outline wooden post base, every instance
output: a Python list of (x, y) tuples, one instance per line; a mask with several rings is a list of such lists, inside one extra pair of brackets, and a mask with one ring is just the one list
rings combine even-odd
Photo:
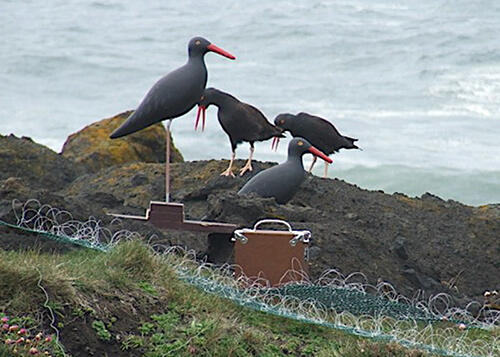
[(155, 201), (151, 201), (150, 206), (147, 210), (145, 216), (139, 216), (120, 214), (110, 214), (111, 216), (124, 219), (130, 219), (144, 222), (148, 222), (161, 229), (166, 229), (213, 233), (221, 233), (232, 234), (237, 227), (236, 225), (232, 224), (216, 222), (204, 221), (185, 220), (184, 209), (184, 205), (181, 203), (171, 203)]

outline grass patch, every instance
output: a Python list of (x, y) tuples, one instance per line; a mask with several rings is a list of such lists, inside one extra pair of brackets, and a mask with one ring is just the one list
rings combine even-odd
[[(82, 249), (62, 254), (48, 254), (35, 251), (8, 252), (0, 249), (0, 313), (32, 319), (32, 328), (50, 333), (60, 330), (60, 340), (68, 354), (89, 355), (175, 356), (205, 355), (210, 356), (363, 356), (426, 356), (430, 354), (405, 348), (393, 343), (379, 342), (350, 335), (340, 331), (258, 312), (241, 307), (227, 300), (203, 292), (177, 279), (171, 264), (172, 256), (166, 257), (154, 254), (148, 246), (138, 241), (122, 242), (108, 253)], [(2, 346), (0, 352), (1, 356), (6, 347)]]

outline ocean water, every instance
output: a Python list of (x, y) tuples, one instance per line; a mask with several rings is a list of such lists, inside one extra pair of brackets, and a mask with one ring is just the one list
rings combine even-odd
[[(111, 1), (56, 0), (38, 1), (0, 0), (0, 134), (24, 135), (59, 151), (68, 135), (95, 121), (136, 107), (155, 80), (187, 61), (186, 44), (192, 36), (201, 35), (235, 55), (236, 62), (210, 53), (205, 57), (209, 73), (208, 86), (214, 86), (258, 107), (272, 120), (279, 113), (304, 111), (329, 119), (342, 134), (358, 138), (363, 151), (343, 150), (335, 156), (328, 175), (346, 180), (364, 188), (402, 192), (412, 196), (430, 192), (444, 198), (475, 205), (500, 202), (500, 2), (493, 0), (423, 0), (419, 1), (363, 0), (323, 1), (158, 1), (142, 2), (129, 0)], [(229, 141), (217, 122), (215, 108), (209, 108), (205, 133), (193, 132), (195, 110), (174, 121), (172, 127), (176, 144), (188, 160), (230, 158)], [(286, 140), (277, 152), (271, 152), (270, 141), (256, 144), (255, 159), (281, 161), (286, 157)], [(237, 158), (247, 158), (249, 145), (243, 144), (237, 149)], [(318, 162), (315, 173), (322, 175), (323, 165)]]

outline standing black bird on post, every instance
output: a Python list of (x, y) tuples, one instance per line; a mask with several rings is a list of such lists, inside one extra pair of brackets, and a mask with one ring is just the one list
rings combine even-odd
[(257, 174), (248, 181), (239, 191), (238, 195), (248, 194), (253, 192), (262, 197), (274, 197), (278, 203), (283, 204), (288, 202), (294, 195), (305, 178), (305, 173), (302, 160), (302, 156), (306, 153), (311, 152), (315, 157), (318, 156), (330, 164), (333, 161), (323, 153), (309, 143), (306, 139), (297, 137), (290, 141), (288, 148), (288, 154), (287, 161), (281, 164), (262, 171)]
[[(290, 114), (279, 114), (274, 121), (275, 125), (281, 128), (285, 131), (289, 131), (294, 137), (301, 137), (306, 139), (315, 147), (327, 155), (330, 155), (342, 149), (360, 149), (355, 143), (358, 139), (353, 138), (341, 135), (331, 123), (325, 119), (302, 112), (296, 115)], [(311, 172), (317, 158), (314, 156), (311, 166), (307, 172)], [(327, 177), (328, 162), (325, 162), (325, 168), (324, 177)]]
[(112, 139), (124, 136), (140, 130), (158, 122), (168, 119), (173, 119), (183, 115), (189, 111), (197, 104), (205, 89), (207, 78), (207, 71), (203, 56), (210, 51), (217, 53), (231, 59), (235, 59), (234, 56), (201, 37), (195, 37), (189, 41), (188, 48), (188, 60), (186, 64), (179, 68), (169, 73), (156, 82), (146, 95), (138, 107), (125, 122), (110, 135)]
[(232, 154), (229, 166), (221, 175), (230, 176), (234, 176), (232, 169), (233, 162), (235, 158), (235, 151), (238, 144), (242, 142), (249, 142), (250, 146), (250, 154), (248, 160), (245, 165), (240, 171), (240, 176), (248, 171), (252, 171), (252, 167), (251, 163), (254, 151), (254, 142), (267, 140), (273, 137), (284, 137), (282, 130), (276, 127), (268, 121), (262, 112), (253, 106), (242, 102), (233, 96), (214, 88), (207, 88), (201, 97), (195, 128), (196, 130), (201, 112), (203, 113), (203, 119), (202, 128), (204, 128), (205, 115), (205, 111), (210, 105), (214, 105), (218, 107), (218, 119), (221, 126), (228, 136), (231, 144)]
[(201, 37), (195, 37), (190, 40), (188, 46), (188, 60), (185, 65), (169, 73), (156, 82), (146, 95), (138, 107), (122, 125), (111, 134), (110, 138), (115, 139), (138, 131), (158, 122), (168, 119), (166, 136), (167, 140), (166, 151), (166, 201), (169, 202), (169, 168), (170, 146), (170, 126), (172, 120), (190, 111), (199, 101), (205, 89), (207, 80), (207, 71), (203, 56), (208, 52), (214, 52), (231, 59), (236, 59), (233, 55), (220, 48)]

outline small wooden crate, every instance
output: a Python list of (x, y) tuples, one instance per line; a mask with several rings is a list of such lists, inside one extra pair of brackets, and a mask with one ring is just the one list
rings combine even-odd
[[(300, 281), (306, 279), (308, 270), (306, 260), (307, 248), (311, 235), (309, 231), (293, 231), (291, 227), (286, 221), (269, 219), (260, 221), (256, 223), (253, 229), (241, 229), (234, 232), (235, 241), (234, 250), (234, 261), (236, 265), (235, 272), (237, 277), (244, 275), (249, 278), (248, 282), (251, 284), (256, 282), (264, 285), (277, 286), (293, 281)], [(284, 231), (268, 230), (257, 230), (258, 226), (265, 223), (275, 223), (284, 224), (289, 229)]]

